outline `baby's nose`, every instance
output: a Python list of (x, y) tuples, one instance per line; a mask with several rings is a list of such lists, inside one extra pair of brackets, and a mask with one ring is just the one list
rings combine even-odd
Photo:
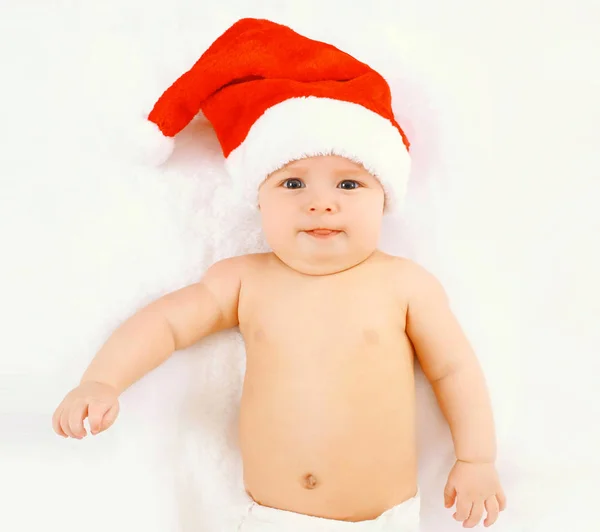
[(308, 206), (308, 210), (313, 213), (320, 212), (333, 212), (338, 210), (338, 206), (336, 201), (332, 198), (320, 196), (314, 198), (310, 201)]
[(312, 205), (309, 210), (312, 212), (318, 212), (316, 211), (325, 212), (332, 212), (332, 210), (333, 210), (331, 206), (321, 207), (322, 206)]

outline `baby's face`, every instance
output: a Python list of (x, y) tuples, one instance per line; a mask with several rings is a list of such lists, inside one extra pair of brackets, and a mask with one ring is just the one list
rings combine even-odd
[(376, 250), (379, 242), (384, 205), (384, 191), (378, 180), (361, 166), (345, 158), (336, 156), (318, 156), (295, 161), (270, 175), (259, 188), (259, 206), (266, 240), (273, 251), (285, 264), (298, 271), (312, 275), (324, 275), (345, 270), (363, 261)]

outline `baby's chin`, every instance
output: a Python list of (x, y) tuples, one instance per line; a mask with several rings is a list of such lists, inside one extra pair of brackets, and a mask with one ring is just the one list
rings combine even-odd
[(279, 254), (275, 252), (281, 262), (291, 269), (301, 274), (315, 276), (324, 276), (339, 273), (347, 270), (363, 262), (368, 257), (359, 256), (346, 252), (342, 252), (334, 250), (312, 250), (306, 251), (298, 248), (294, 254)]
[(320, 277), (337, 274), (350, 269), (353, 265), (341, 265), (309, 263), (294, 262), (286, 265), (300, 274), (316, 277)]

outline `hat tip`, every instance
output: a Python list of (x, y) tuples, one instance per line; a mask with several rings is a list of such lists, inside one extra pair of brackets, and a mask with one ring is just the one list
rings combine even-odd
[(131, 131), (131, 142), (128, 143), (132, 151), (131, 156), (137, 163), (148, 166), (159, 166), (165, 163), (174, 151), (174, 138), (165, 136), (156, 124), (145, 118), (138, 126), (135, 131)]

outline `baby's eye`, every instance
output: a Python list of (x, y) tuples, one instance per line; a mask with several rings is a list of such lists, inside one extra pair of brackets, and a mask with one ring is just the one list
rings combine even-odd
[(305, 186), (301, 179), (295, 178), (289, 178), (291, 179), (286, 179), (283, 183), (284, 188), (292, 189), (296, 189), (301, 188)]
[(345, 180), (341, 182), (340, 182), (338, 186), (343, 189), (346, 190), (350, 190), (355, 189), (360, 187), (360, 185), (357, 181), (351, 180)]

